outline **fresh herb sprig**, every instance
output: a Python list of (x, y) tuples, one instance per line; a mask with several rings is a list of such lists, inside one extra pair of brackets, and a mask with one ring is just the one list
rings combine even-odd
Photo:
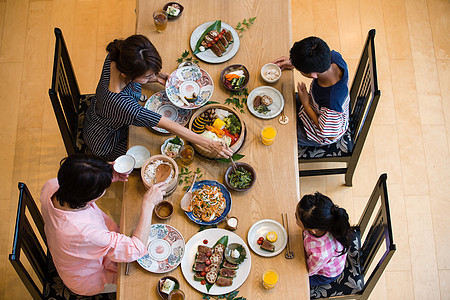
[(211, 295), (203, 294), (202, 300), (218, 299), (235, 300), (246, 300), (246, 298), (242, 297), (237, 297), (239, 291), (234, 291), (227, 294), (215, 296)]
[(241, 22), (239, 22), (235, 28), (239, 35), (239, 37), (242, 37), (244, 31), (250, 28), (250, 27), (254, 22), (256, 18), (257, 17), (252, 17), (254, 18), (249, 18), (248, 21), (245, 19)]
[(182, 63), (184, 61), (192, 62), (196, 64), (197, 64), (200, 62), (192, 56), (188, 50), (185, 50), (181, 55), (181, 57), (176, 60), (178, 64), (179, 63)]
[(244, 106), (247, 100), (248, 95), (249, 95), (247, 87), (243, 89), (238, 91), (231, 91), (230, 94), (229, 98), (225, 99), (225, 104), (234, 105), (238, 111), (239, 110), (241, 113), (245, 113)]
[(197, 179), (200, 179), (203, 175), (200, 169), (201, 168), (198, 168), (194, 171), (189, 170), (189, 168), (187, 167), (182, 167), (180, 170), (180, 172), (178, 178), (178, 183), (179, 185), (184, 184), (183, 190), (187, 190), (192, 182), (195, 174), (197, 174)]

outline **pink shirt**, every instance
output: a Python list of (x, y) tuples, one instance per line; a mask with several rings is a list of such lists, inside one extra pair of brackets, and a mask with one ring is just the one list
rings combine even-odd
[(66, 286), (75, 293), (88, 296), (97, 294), (103, 291), (105, 283), (117, 283), (117, 262), (132, 262), (148, 253), (144, 244), (136, 237), (131, 238), (119, 233), (119, 228), (112, 219), (108, 216), (94, 203), (79, 211), (66, 211), (55, 208), (51, 200), (52, 195), (56, 192), (59, 187), (56, 177), (46, 182), (41, 191), (41, 210), (45, 224), (45, 230), (48, 246), (58, 273)]
[(307, 262), (309, 271), (309, 276), (316, 275), (320, 275), (328, 277), (335, 277), (341, 274), (344, 270), (347, 253), (340, 255), (340, 251), (342, 251), (343, 247), (329, 232), (319, 238), (313, 235), (306, 230), (303, 231), (304, 241), (304, 246), (307, 258)]

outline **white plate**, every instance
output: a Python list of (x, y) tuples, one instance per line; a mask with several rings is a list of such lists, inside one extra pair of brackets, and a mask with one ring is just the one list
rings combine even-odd
[(134, 168), (136, 169), (141, 168), (144, 162), (151, 156), (149, 150), (143, 146), (139, 145), (136, 145), (132, 147), (125, 153), (128, 155), (132, 156), (135, 160), (135, 164)]
[[(213, 63), (221, 63), (230, 60), (236, 54), (238, 50), (240, 45), (239, 36), (235, 29), (231, 26), (224, 22), (221, 22), (221, 30), (224, 28), (228, 30), (232, 33), (233, 39), (233, 43), (228, 46), (228, 47), (221, 57), (219, 57), (212, 52), (212, 50), (208, 49), (206, 51), (195, 54), (198, 58), (206, 62)], [(207, 28), (215, 22), (212, 21), (201, 24), (192, 32), (190, 40), (190, 44), (192, 51), (195, 51), (195, 48), (199, 39)]]
[(151, 224), (150, 234), (147, 246), (148, 250), (148, 254), (138, 259), (137, 262), (145, 269), (150, 272), (157, 273), (165, 273), (173, 270), (181, 263), (185, 250), (185, 242), (183, 237), (179, 231), (170, 225), (164, 224)]
[[(212, 295), (220, 295), (232, 292), (240, 287), (244, 283), (248, 276), (251, 268), (251, 254), (246, 244), (237, 234), (223, 229), (215, 228), (211, 229), (207, 229), (197, 233), (186, 243), (186, 252), (181, 263), (181, 267), (183, 275), (188, 283), (195, 289), (200, 292)], [(228, 235), (228, 244), (235, 243), (241, 244), (246, 249), (247, 257), (239, 266), (239, 268), (231, 286), (227, 287), (221, 287), (214, 284), (208, 292), (205, 285), (203, 285), (199, 282), (194, 280), (194, 276), (195, 272), (192, 269), (198, 245), (204, 245), (202, 240), (207, 239), (208, 243), (206, 246), (212, 247), (217, 241), (225, 235)]]
[[(251, 113), (257, 117), (264, 119), (271, 119), (279, 115), (284, 107), (284, 99), (281, 93), (276, 89), (272, 87), (268, 86), (261, 86), (256, 88), (251, 91), (247, 98), (247, 106)], [(254, 98), (259, 95), (260, 96), (267, 95), (273, 99), (273, 103), (267, 107), (271, 110), (267, 114), (263, 114), (256, 111), (253, 107)]]
[[(285, 228), (281, 224), (274, 220), (270, 219), (264, 219), (254, 223), (248, 232), (247, 239), (248, 244), (253, 251), (257, 254), (261, 256), (268, 257), (272, 257), (277, 255), (283, 251), (286, 246), (287, 242), (287, 234)], [(275, 251), (273, 252), (267, 251), (260, 248), (260, 245), (256, 244), (260, 236), (265, 238), (268, 232), (275, 231), (278, 237), (276, 242), (274, 243), (275, 247)]]

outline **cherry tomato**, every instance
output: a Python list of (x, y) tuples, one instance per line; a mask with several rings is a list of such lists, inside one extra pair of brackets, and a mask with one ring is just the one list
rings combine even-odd
[(208, 258), (205, 262), (205, 263), (207, 266), (211, 264), (211, 262)]
[(210, 43), (208, 43), (207, 46), (209, 48), (213, 45)]
[(203, 271), (206, 273), (210, 271), (210, 267), (205, 267)]
[(260, 245), (264, 242), (262, 240), (258, 240), (257, 243), (258, 244)]
[(257, 239), (263, 241), (264, 239), (264, 237), (259, 237), (261, 238)]
[(202, 277), (206, 276), (206, 272), (204, 271), (202, 271), (201, 274)]
[(206, 284), (206, 280), (202, 280), (201, 283), (203, 285), (205, 285)]
[(207, 251), (206, 254), (207, 257), (209, 257), (213, 254), (209, 251)]
[(219, 41), (219, 37), (215, 36), (217, 37), (214, 37), (214, 41), (216, 42)]
[(203, 239), (203, 244), (208, 244), (208, 240), (206, 238), (204, 241)]
[(219, 39), (224, 35), (221, 33), (220, 32), (218, 36), (219, 38)]

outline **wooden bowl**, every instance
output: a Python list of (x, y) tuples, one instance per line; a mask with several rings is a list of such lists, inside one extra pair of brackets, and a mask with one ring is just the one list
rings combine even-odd
[(156, 205), (154, 209), (155, 213), (157, 217), (163, 220), (169, 219), (173, 213), (174, 209), (173, 205), (170, 202), (166, 201), (162, 201)]
[(155, 183), (149, 181), (146, 177), (147, 166), (148, 166), (153, 163), (157, 160), (161, 160), (170, 164), (174, 173), (173, 172), (173, 177), (167, 184), (166, 196), (172, 194), (170, 193), (174, 192), (178, 184), (178, 177), (179, 171), (177, 163), (171, 158), (167, 156), (163, 155), (154, 155), (145, 161), (141, 169), (141, 177), (145, 187), (148, 189)]
[[(243, 144), (245, 140), (245, 124), (239, 114), (232, 108), (228, 106), (220, 104), (210, 104), (202, 107), (197, 110), (192, 116), (189, 122), (188, 128), (192, 131), (192, 126), (195, 119), (201, 115), (201, 114), (209, 109), (214, 109), (219, 108), (230, 112), (236, 115), (239, 120), (241, 124), (241, 132), (240, 136), (236, 142), (229, 148), (236, 154)], [(193, 144), (194, 150), (202, 156), (211, 159), (217, 158), (213, 154), (203, 147), (195, 144)]]
[[(245, 88), (247, 85), (249, 81), (249, 73), (247, 69), (244, 65), (236, 64), (235, 65), (231, 65), (227, 67), (222, 71), (220, 76), (220, 80), (222, 84), (227, 90), (234, 91), (239, 91)], [(231, 72), (237, 71), (238, 70), (242, 70), (244, 73), (245, 78), (241, 87), (234, 89), (226, 79), (225, 76), (226, 75)]]
[(179, 289), (179, 282), (175, 277), (171, 276), (167, 276), (163, 277), (158, 281), (157, 288), (158, 293), (162, 300), (163, 299), (168, 299), (168, 295), (162, 292), (161, 289), (163, 284), (166, 279), (169, 279), (175, 282), (175, 285), (174, 290), (177, 289)]
[(164, 5), (163, 10), (164, 11), (167, 13), (167, 10), (168, 6), (175, 4), (176, 4), (180, 7), (180, 11), (178, 15), (176, 16), (170, 16), (168, 13), (167, 16), (168, 14), (168, 19), (171, 20), (172, 20), (176, 19), (180, 17), (184, 9), (184, 8), (180, 3), (174, 2), (169, 2)]
[(235, 191), (242, 192), (247, 191), (252, 188), (256, 180), (256, 173), (254, 169), (248, 164), (243, 162), (237, 162), (235, 163), (237, 168), (241, 168), (241, 167), (250, 172), (252, 176), (252, 180), (249, 186), (246, 188), (240, 189), (242, 188), (233, 187), (230, 182), (229, 177), (232, 172), (234, 172), (233, 166), (231, 165), (228, 167), (225, 173), (225, 184), (227, 188)]

